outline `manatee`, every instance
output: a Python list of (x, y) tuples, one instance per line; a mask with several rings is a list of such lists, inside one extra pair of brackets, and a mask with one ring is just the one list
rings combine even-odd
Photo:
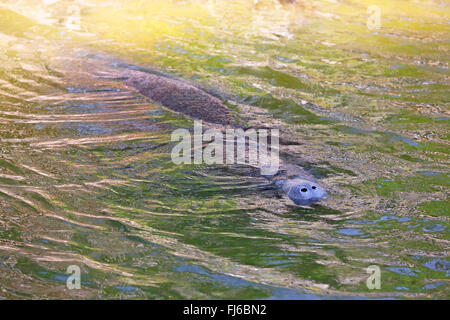
[[(230, 109), (223, 104), (221, 100), (198, 87), (188, 82), (181, 79), (176, 79), (160, 74), (153, 74), (135, 70), (125, 69), (121, 74), (125, 84), (138, 90), (142, 94), (170, 109), (187, 115), (195, 119), (200, 119), (207, 122), (224, 125), (228, 127), (237, 127)], [(326, 198), (327, 194), (314, 180), (306, 171), (295, 165), (284, 163), (276, 175), (269, 176), (265, 176), (271, 183), (261, 189), (270, 189), (275, 188), (284, 192), (296, 205), (309, 205)]]
[(327, 197), (327, 193), (315, 182), (298, 177), (298, 178), (289, 179), (285, 179), (279, 180), (275, 182), (275, 186), (282, 190), (295, 204), (300, 205), (309, 205), (319, 201)]

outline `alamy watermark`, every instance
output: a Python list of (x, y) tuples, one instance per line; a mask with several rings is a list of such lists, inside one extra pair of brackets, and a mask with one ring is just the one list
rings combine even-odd
[[(202, 121), (195, 121), (194, 126), (193, 135), (188, 129), (178, 129), (173, 132), (170, 140), (179, 142), (172, 148), (171, 157), (174, 164), (200, 164), (204, 163), (209, 164), (246, 164), (260, 168), (261, 175), (273, 175), (277, 173), (279, 168), (279, 129), (248, 129), (244, 131), (243, 129), (226, 129), (224, 134), (221, 130), (215, 129), (209, 129), (203, 132), (203, 128)], [(208, 143), (204, 148), (204, 142)]]
[(366, 268), (366, 272), (370, 275), (366, 281), (367, 288), (370, 290), (376, 289), (380, 289), (381, 287), (381, 271), (379, 266), (375, 265), (370, 265), (370, 266)]
[(69, 290), (80, 289), (81, 289), (81, 271), (79, 266), (75, 265), (69, 265), (66, 272), (69, 275), (66, 281), (66, 285)]
[(370, 16), (367, 18), (366, 25), (369, 30), (377, 30), (381, 28), (381, 12), (380, 8), (376, 5), (370, 5), (367, 10), (367, 14)]

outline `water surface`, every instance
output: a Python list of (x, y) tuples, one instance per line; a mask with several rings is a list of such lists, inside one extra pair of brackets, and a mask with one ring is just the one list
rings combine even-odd
[[(0, 12), (0, 297), (5, 298), (285, 299), (386, 298), (449, 298), (448, 108), (449, 8), (442, 1), (316, 1), (296, 7), (275, 5), (266, 0), (254, 7), (253, 1), (32, 1), (1, 1)], [(331, 192), (331, 200), (311, 208), (298, 207), (256, 187), (266, 182), (246, 166), (175, 165), (170, 161), (171, 133), (178, 128), (192, 128), (192, 121), (157, 105), (111, 76), (114, 70), (149, 67), (198, 83), (223, 95), (251, 126), (269, 122), (281, 127), (294, 143), (283, 150), (284, 160), (303, 166)], [(67, 266), (78, 265), (81, 269), (81, 290), (67, 290)], [(368, 290), (366, 267), (377, 264), (381, 270), (381, 290)], [(381, 8), (381, 30), (367, 29), (367, 6), (374, 4)]]

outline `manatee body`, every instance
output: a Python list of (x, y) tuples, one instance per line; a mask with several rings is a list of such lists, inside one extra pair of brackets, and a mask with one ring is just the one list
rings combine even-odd
[(195, 119), (199, 119), (207, 122), (225, 125), (232, 124), (233, 119), (229, 108), (223, 104), (221, 100), (185, 81), (134, 70), (127, 70), (121, 73), (121, 76), (126, 78), (125, 84), (138, 90), (141, 94), (170, 109), (187, 115)]
[[(159, 75), (128, 69), (120, 75), (126, 79), (125, 84), (135, 88), (142, 94), (172, 110), (183, 113), (193, 118), (200, 119), (212, 123), (233, 126), (233, 118), (229, 109), (219, 99), (196, 87), (186, 82)], [(315, 179), (302, 169), (295, 165), (285, 163), (279, 171), (279, 173), (272, 176), (264, 176), (273, 182), (269, 185), (269, 188), (275, 187), (283, 191), (296, 205), (309, 205), (325, 198), (327, 193), (316, 183), (312, 181)], [(281, 179), (280, 175), (285, 178)]]
[(294, 178), (292, 179), (285, 179), (276, 181), (275, 185), (285, 193), (295, 204), (300, 205), (309, 205), (326, 198), (327, 194), (318, 184), (312, 181), (301, 178)]

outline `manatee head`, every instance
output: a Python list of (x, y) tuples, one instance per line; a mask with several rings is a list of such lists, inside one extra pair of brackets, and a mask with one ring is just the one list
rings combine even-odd
[(277, 181), (277, 185), (282, 187), (283, 190), (294, 203), (298, 205), (308, 205), (316, 202), (320, 200), (326, 198), (327, 194), (317, 183), (299, 178), (294, 179)]

